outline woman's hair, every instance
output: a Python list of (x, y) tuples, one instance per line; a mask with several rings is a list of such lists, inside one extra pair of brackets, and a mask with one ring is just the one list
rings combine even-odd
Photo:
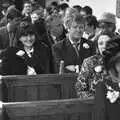
[(114, 33), (107, 31), (103, 31), (98, 35), (96, 36), (94, 42), (95, 40), (95, 44), (96, 52), (99, 53), (98, 47), (98, 43), (99, 37), (103, 35), (108, 35), (106, 36), (110, 37), (110, 41), (113, 40), (111, 39), (115, 37)]
[(92, 15), (90, 16), (86, 16), (85, 18), (85, 22), (86, 22), (88, 26), (94, 26), (94, 28), (95, 30), (98, 26), (98, 22), (96, 17)]
[[(38, 40), (38, 36), (36, 31), (33, 25), (30, 23), (26, 21), (22, 21), (19, 26), (16, 33), (16, 42), (15, 46), (21, 46), (21, 41), (19, 40), (21, 36), (34, 35), (35, 35), (36, 40)], [(36, 43), (36, 42), (35, 41), (35, 43)]]
[(111, 69), (113, 69), (116, 75), (117, 75), (116, 64), (116, 63), (120, 62), (120, 37), (115, 37), (117, 38), (113, 38), (110, 42), (109, 40), (106, 45), (106, 50), (103, 52), (104, 64), (107, 71)]

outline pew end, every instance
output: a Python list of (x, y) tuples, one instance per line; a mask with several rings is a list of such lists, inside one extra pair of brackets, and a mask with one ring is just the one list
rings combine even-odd
[[(3, 106), (3, 112), (4, 110), (3, 117), (4, 115), (3, 120), (38, 120), (57, 120), (61, 119), (62, 120), (66, 119), (75, 120), (92, 120), (92, 112), (94, 111), (94, 107), (93, 98), (89, 98), (91, 99), (84, 100), (76, 99), (72, 99), (56, 100), (40, 101), (26, 102), (22, 102), (4, 103)], [(77, 114), (78, 116), (73, 116)]]

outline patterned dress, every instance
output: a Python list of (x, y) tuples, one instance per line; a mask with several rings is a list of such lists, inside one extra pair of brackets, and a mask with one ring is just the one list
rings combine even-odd
[[(106, 74), (103, 67), (103, 59), (101, 55), (97, 54), (95, 55), (90, 57), (84, 60), (82, 66), (81, 65), (81, 70), (78, 76), (76, 85), (75, 86), (77, 94), (78, 97), (80, 98), (84, 98), (92, 96), (95, 94), (95, 88), (97, 84), (99, 81), (103, 81), (104, 74), (105, 76)], [(98, 66), (98, 70), (97, 68)]]

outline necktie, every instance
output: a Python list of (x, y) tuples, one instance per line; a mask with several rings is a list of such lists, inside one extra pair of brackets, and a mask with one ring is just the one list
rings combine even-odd
[(79, 57), (79, 51), (78, 48), (79, 50), (79, 45), (81, 44), (77, 43), (74, 43), (73, 46), (78, 57)]
[(14, 36), (13, 32), (9, 32), (9, 46), (12, 47), (13, 46)]

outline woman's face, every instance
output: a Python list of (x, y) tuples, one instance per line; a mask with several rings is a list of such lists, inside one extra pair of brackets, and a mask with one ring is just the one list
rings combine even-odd
[(98, 49), (101, 55), (105, 50), (106, 48), (106, 44), (111, 38), (107, 35), (100, 35), (98, 39)]
[(35, 41), (35, 35), (33, 35), (27, 34), (29, 35), (21, 36), (19, 40), (21, 41), (25, 48), (26, 47), (32, 47)]

